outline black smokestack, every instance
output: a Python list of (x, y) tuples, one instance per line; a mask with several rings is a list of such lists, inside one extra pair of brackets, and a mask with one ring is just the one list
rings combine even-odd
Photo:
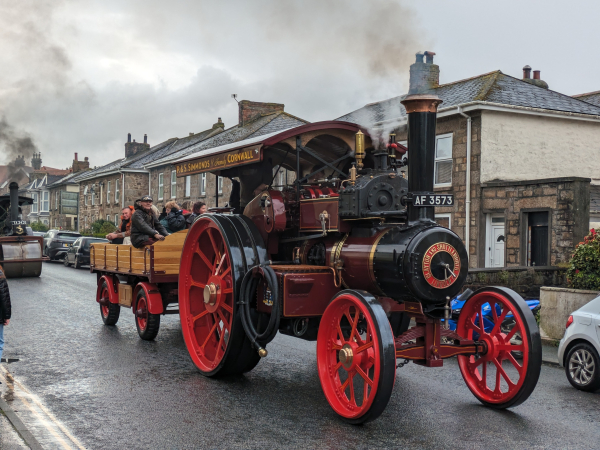
[(19, 210), (18, 193), (18, 185), (16, 182), (12, 182), (9, 184), (10, 194), (10, 200), (11, 210), (10, 208), (11, 213), (10, 217), (13, 222), (19, 220), (18, 214), (19, 215), (18, 208)]

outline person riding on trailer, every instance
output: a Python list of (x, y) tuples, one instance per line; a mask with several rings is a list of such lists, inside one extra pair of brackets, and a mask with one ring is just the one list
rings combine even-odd
[(153, 198), (147, 195), (136, 201), (134, 205), (135, 211), (132, 217), (131, 236), (131, 243), (136, 248), (140, 248), (147, 245), (152, 245), (160, 240), (164, 240), (165, 236), (170, 235), (159, 221), (153, 212), (152, 207)]
[(122, 209), (121, 222), (119, 229), (105, 236), (113, 244), (128, 244), (131, 242), (125, 242), (126, 238), (130, 237), (131, 233), (131, 218), (133, 211), (133, 206), (127, 206)]

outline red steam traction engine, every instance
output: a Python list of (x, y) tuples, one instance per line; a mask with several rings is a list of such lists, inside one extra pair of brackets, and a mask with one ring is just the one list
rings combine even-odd
[[(350, 423), (363, 423), (377, 418), (387, 406), (395, 382), (397, 358), (430, 367), (441, 367), (445, 358), (457, 356), (460, 370), (471, 392), (484, 404), (499, 409), (518, 405), (527, 399), (535, 388), (541, 368), (541, 342), (535, 319), (522, 298), (510, 289), (492, 287), (481, 289), (470, 296), (461, 312), (456, 333), (443, 326), (450, 313), (449, 301), (461, 291), (467, 275), (467, 252), (459, 236), (434, 222), (435, 205), (453, 205), (453, 196), (434, 194), (433, 184), (437, 96), (411, 95), (402, 102), (408, 112), (408, 144), (410, 164), (404, 156), (406, 149), (395, 143), (393, 134), (388, 145), (379, 146), (365, 130), (346, 122), (324, 122), (311, 124), (227, 147), (178, 163), (178, 176), (207, 171), (240, 180), (243, 214), (219, 213), (200, 216), (186, 235), (179, 274), (179, 308), (184, 338), (193, 362), (205, 376), (237, 374), (252, 370), (267, 353), (266, 346), (278, 332), (317, 342), (318, 373), (326, 397), (334, 411)], [(276, 166), (296, 171), (296, 180), (275, 190), (273, 171)], [(485, 304), (490, 305), (495, 327), (488, 333), (482, 319)], [(515, 325), (509, 333), (500, 326), (508, 314), (514, 315)], [(408, 181), (398, 170), (408, 163)]]

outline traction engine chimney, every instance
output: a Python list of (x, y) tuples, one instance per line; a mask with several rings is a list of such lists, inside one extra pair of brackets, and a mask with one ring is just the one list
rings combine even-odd
[(19, 220), (18, 213), (19, 206), (18, 197), (18, 184), (15, 182), (11, 182), (9, 186), (10, 194), (10, 199), (11, 209), (10, 220), (15, 221)]

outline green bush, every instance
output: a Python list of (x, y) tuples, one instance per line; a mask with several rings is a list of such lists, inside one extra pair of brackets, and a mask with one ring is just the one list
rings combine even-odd
[(584, 238), (584, 242), (580, 242), (576, 247), (575, 251), (569, 263), (569, 267), (567, 270), (567, 281), (570, 287), (577, 289), (600, 290), (600, 235), (595, 229), (591, 229), (589, 235)]
[(30, 223), (30, 227), (31, 227), (33, 231), (40, 232), (47, 232), (49, 229), (49, 227), (41, 222), (34, 222)]

